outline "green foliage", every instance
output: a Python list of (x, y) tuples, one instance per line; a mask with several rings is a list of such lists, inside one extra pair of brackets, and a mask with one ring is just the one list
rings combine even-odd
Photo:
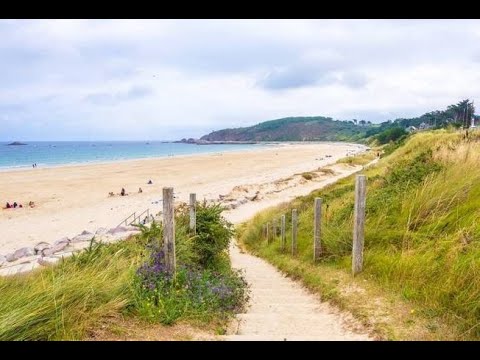
[(214, 267), (220, 263), (225, 259), (231, 238), (234, 234), (234, 230), (233, 225), (222, 216), (223, 207), (219, 204), (209, 205), (205, 202), (202, 203), (198, 202), (196, 217), (197, 222), (196, 229), (197, 233), (193, 243), (193, 252), (199, 256), (198, 261), (201, 266), (206, 267)]
[[(480, 338), (480, 329), (477, 325), (480, 314), (480, 282), (477, 275), (480, 271), (480, 167), (480, 132), (472, 132), (467, 140), (458, 132), (435, 131), (415, 134), (407, 139), (404, 144), (380, 160), (377, 166), (364, 170), (367, 177), (367, 199), (365, 237), (364, 270), (363, 276), (371, 277), (386, 289), (397, 293), (431, 314), (449, 319), (463, 338)], [(336, 265), (350, 274), (354, 199), (354, 175), (313, 193), (259, 214), (239, 231), (240, 240), (259, 255), (270, 256), (281, 253), (278, 243), (269, 245), (261, 239), (262, 225), (285, 214), (289, 215), (293, 207), (299, 210), (298, 252), (297, 260), (312, 265), (313, 204), (315, 196), (323, 198), (322, 223), (322, 263)], [(290, 229), (287, 229), (287, 240), (290, 241)]]
[(93, 243), (89, 250), (61, 261), (58, 265), (36, 270), (30, 273), (9, 277), (0, 277), (0, 340), (46, 340), (79, 339), (101, 319), (122, 311), (131, 301), (130, 283), (133, 272), (140, 260), (143, 247), (140, 241), (128, 240), (121, 243), (108, 245)]
[(407, 133), (403, 128), (399, 127), (392, 127), (382, 132), (376, 136), (376, 138), (379, 142), (381, 144), (385, 144), (390, 142), (399, 140), (400, 138), (407, 135)]
[[(233, 232), (230, 224), (221, 217), (221, 208), (217, 205), (199, 204), (198, 209), (198, 236), (194, 237), (189, 234), (185, 208), (178, 209), (176, 217), (176, 253), (179, 270), (176, 277), (154, 276), (156, 269), (146, 278), (139, 277), (139, 266), (151, 265), (150, 259), (162, 246), (162, 224), (154, 223), (150, 226), (140, 226), (142, 233), (130, 239), (112, 244), (98, 243), (93, 239), (89, 247), (78, 254), (62, 260), (56, 265), (38, 269), (29, 273), (0, 278), (0, 340), (68, 340), (81, 339), (101, 322), (120, 313), (169, 324), (179, 319), (208, 321), (217, 319), (224, 320), (243, 305), (247, 298), (247, 287), (240, 273), (232, 270), (225, 252)], [(143, 280), (154, 281), (154, 288), (148, 287), (149, 283)], [(210, 266), (205, 268), (202, 264)]]
[(240, 311), (247, 298), (247, 285), (240, 272), (231, 270), (220, 272), (204, 269), (189, 269), (185, 267), (180, 267), (174, 276), (169, 276), (157, 274), (147, 279), (136, 277), (135, 282), (135, 310), (142, 317), (150, 321), (160, 322), (167, 325), (181, 319), (205, 321), (209, 321), (220, 316), (226, 317), (231, 316), (234, 311)]
[(204, 202), (196, 205), (196, 235), (190, 235), (189, 230), (189, 208), (185, 205), (177, 209), (176, 224), (176, 239), (177, 269), (176, 273), (170, 273), (165, 264), (165, 255), (162, 244), (156, 239), (161, 235), (162, 227), (155, 224), (149, 229), (144, 229), (142, 237), (148, 239), (149, 259), (138, 269), (134, 282), (134, 311), (144, 318), (150, 321), (159, 321), (165, 324), (170, 324), (180, 319), (207, 321), (217, 318), (226, 318), (236, 310), (240, 309), (247, 300), (247, 286), (240, 272), (231, 269), (227, 251), (233, 232), (233, 226), (222, 217), (223, 208), (218, 204), (209, 205)]

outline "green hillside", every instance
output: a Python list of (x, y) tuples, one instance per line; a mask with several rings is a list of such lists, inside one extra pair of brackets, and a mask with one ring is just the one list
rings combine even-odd
[(472, 101), (466, 99), (449, 106), (444, 110), (435, 110), (414, 118), (401, 118), (385, 121), (379, 124), (373, 124), (369, 121), (363, 120), (335, 120), (329, 117), (316, 116), (312, 117), (290, 117), (267, 121), (249, 127), (226, 129), (215, 131), (200, 138), (204, 141), (350, 141), (367, 142), (374, 137), (382, 137), (382, 133), (389, 133), (393, 131), (401, 131), (409, 126), (420, 127), (421, 125), (432, 128), (461, 127), (467, 127), (471, 124), (469, 119), (473, 117), (478, 124), (480, 117), (474, 114), (475, 108)]
[(326, 117), (316, 116), (318, 117), (293, 117), (285, 118), (263, 122), (254, 126), (242, 128), (227, 129), (216, 131), (202, 137), (201, 140), (212, 141), (313, 141), (317, 140), (322, 141), (358, 140), (366, 136), (367, 127), (355, 125), (353, 122), (336, 120)]
[[(359, 282), (372, 280), (376, 284), (418, 307), (423, 317), (429, 319), (428, 331), (433, 338), (480, 339), (480, 221), (480, 131), (472, 132), (467, 139), (464, 132), (437, 130), (414, 134), (400, 147), (380, 160), (377, 165), (363, 171), (367, 178), (367, 196), (364, 271), (359, 275)], [(353, 219), (354, 187), (354, 175), (330, 186), (261, 213), (240, 229), (240, 239), (252, 251), (266, 258), (288, 273), (301, 278), (315, 289), (328, 280), (329, 269), (336, 269), (350, 278)], [(296, 258), (280, 250), (279, 240), (269, 246), (262, 237), (262, 225), (285, 214), (290, 225), (292, 208), (298, 209), (299, 215), (298, 254)], [(313, 205), (315, 196), (323, 198), (322, 239), (324, 252), (320, 263), (313, 264)], [(437, 319), (443, 319), (453, 326), (457, 331), (440, 333)], [(400, 321), (414, 321), (407, 313)], [(290, 246), (291, 233), (287, 225), (287, 242)], [(360, 308), (368, 305), (368, 299)]]

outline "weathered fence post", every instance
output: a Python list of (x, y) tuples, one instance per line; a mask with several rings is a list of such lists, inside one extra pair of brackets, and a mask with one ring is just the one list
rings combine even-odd
[(315, 198), (314, 205), (314, 261), (316, 261), (320, 258), (322, 250), (321, 245), (321, 219), (322, 199), (320, 198)]
[(362, 271), (363, 263), (364, 234), (365, 218), (366, 196), (366, 175), (356, 175), (355, 194), (354, 217), (353, 239), (352, 256), (352, 273), (354, 275)]
[(267, 244), (271, 243), (270, 242), (269, 229), (270, 225), (269, 222), (267, 222), (266, 227), (266, 232)]
[(285, 230), (286, 216), (284, 215), (282, 215), (281, 220), (281, 245), (282, 251), (284, 251), (286, 246), (286, 237)]
[(296, 255), (297, 251), (297, 209), (292, 209), (292, 255)]
[(266, 226), (264, 223), (262, 226), (262, 236), (265, 240), (266, 236)]
[(272, 241), (275, 242), (276, 240), (277, 233), (276, 220), (273, 220), (272, 223)]
[(167, 271), (172, 272), (176, 270), (175, 243), (175, 235), (174, 212), (174, 197), (173, 188), (169, 187), (170, 188), (163, 188), (163, 238), (165, 255), (166, 265)]
[(190, 193), (189, 204), (190, 221), (189, 226), (190, 230), (193, 235), (196, 235), (196, 194), (194, 193)]

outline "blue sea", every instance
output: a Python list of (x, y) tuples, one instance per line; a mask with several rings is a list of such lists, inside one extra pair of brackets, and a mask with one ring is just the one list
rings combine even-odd
[(110, 162), (123, 160), (173, 156), (208, 153), (216, 153), (229, 151), (253, 149), (265, 146), (261, 144), (236, 144), (200, 145), (180, 143), (169, 143), (157, 141), (125, 141), (71, 142), (64, 141), (60, 142), (26, 142), (28, 145), (7, 146), (8, 142), (0, 142), (0, 169), (25, 168), (31, 167), (35, 162), (38, 167), (93, 163)]

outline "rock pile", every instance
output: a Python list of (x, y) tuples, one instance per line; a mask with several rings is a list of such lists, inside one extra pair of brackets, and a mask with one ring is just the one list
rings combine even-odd
[(93, 238), (96, 241), (108, 243), (124, 240), (133, 235), (137, 234), (141, 231), (135, 226), (122, 226), (110, 229), (100, 228), (94, 233), (85, 230), (72, 238), (65, 237), (58, 240), (52, 244), (45, 242), (41, 242), (32, 247), (25, 247), (18, 249), (11, 253), (0, 255), (0, 276), (11, 275), (26, 272), (40, 266), (47, 266), (55, 263), (64, 257), (67, 257), (89, 246)]

